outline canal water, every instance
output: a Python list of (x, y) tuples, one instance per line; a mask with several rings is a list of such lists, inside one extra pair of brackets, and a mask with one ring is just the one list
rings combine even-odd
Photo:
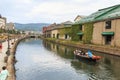
[(16, 55), (17, 63), (15, 64), (16, 72), (16, 80), (120, 80), (120, 57), (113, 56), (104, 54), (102, 53), (94, 52), (92, 51), (94, 54), (102, 56), (102, 58), (99, 62), (95, 63), (96, 62), (91, 62), (84, 60), (80, 60), (76, 58), (73, 54), (73, 52), (75, 49), (76, 48), (64, 46), (53, 43), (42, 41), (44, 40), (36, 39), (26, 39), (19, 44), (16, 51)]

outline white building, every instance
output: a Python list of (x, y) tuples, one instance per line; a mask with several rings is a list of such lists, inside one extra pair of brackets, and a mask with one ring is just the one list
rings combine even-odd
[(11, 23), (7, 23), (6, 26), (6, 30), (15, 30), (15, 28), (14, 23), (10, 22)]
[(74, 20), (74, 22), (78, 22), (79, 20), (85, 17), (86, 16), (79, 15), (78, 14)]
[(5, 29), (6, 27), (6, 18), (1, 16), (0, 17), (0, 29)]

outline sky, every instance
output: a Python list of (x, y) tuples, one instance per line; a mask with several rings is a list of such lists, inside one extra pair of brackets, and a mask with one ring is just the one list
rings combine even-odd
[(70, 21), (74, 21), (75, 17), (78, 15), (88, 16), (89, 15), (99, 10), (100, 9), (112, 6), (117, 5), (120, 3), (120, 0), (0, 0), (0, 13), (2, 16), (7, 18), (7, 22), (11, 22), (24, 23), (59, 23), (64, 22), (70, 20)]

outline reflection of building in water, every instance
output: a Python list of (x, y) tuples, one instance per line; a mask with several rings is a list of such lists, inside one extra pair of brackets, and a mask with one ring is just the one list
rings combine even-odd
[[(107, 74), (111, 80), (120, 80), (120, 75), (119, 77), (120, 71), (120, 69), (117, 68), (120, 68), (120, 58), (115, 56), (108, 55), (104, 57), (104, 59), (103, 57), (101, 61), (104, 63), (101, 65), (105, 65), (102, 67), (104, 67), (104, 71), (108, 72), (108, 75), (106, 72), (106, 76)], [(116, 75), (117, 77), (119, 79), (116, 79)], [(111, 79), (111, 77), (112, 77), (112, 78)], [(107, 80), (107, 79), (106, 78), (106, 80)]]
[(46, 49), (51, 50), (52, 50), (52, 47), (50, 42), (43, 41), (43, 44)]
[(56, 44), (52, 43), (54, 44), (51, 44), (51, 50), (55, 52), (57, 52), (57, 49)]
[[(106, 65), (105, 67), (104, 64), (101, 64), (101, 65), (98, 63), (94, 63), (83, 61), (77, 61), (73, 60), (75, 61), (71, 61), (71, 66), (72, 66), (78, 71), (75, 71), (79, 73), (80, 72), (84, 74), (84, 73), (88, 73), (87, 76), (88, 76), (88, 80), (117, 80), (115, 79), (114, 78), (112, 75), (113, 75), (111, 70), (107, 69)], [(112, 77), (110, 77), (111, 75)]]
[(61, 45), (53, 43), (43, 41), (43, 44), (45, 48), (52, 51), (56, 53), (62, 57), (70, 59), (73, 59), (74, 57), (74, 56), (73, 52), (74, 48), (70, 49), (72, 48), (69, 48), (66, 46)]
[(120, 69), (117, 68), (120, 68), (120, 57), (112, 56), (113, 55), (109, 55), (102, 59), (102, 60), (106, 65), (107, 63), (106, 68), (106, 70), (109, 66), (110, 67), (109, 70), (111, 70), (112, 74), (110, 75), (114, 76), (112, 77), (117, 76), (117, 78), (119, 78), (119, 79), (114, 79), (115, 80), (120, 80), (120, 79), (119, 73), (120, 75)]
[(57, 52), (59, 49), (59, 45), (56, 45)]
[(90, 62), (88, 61), (75, 59), (74, 56), (73, 51), (76, 49), (72, 47), (69, 47), (53, 43), (47, 42), (43, 42), (45, 43), (44, 46), (48, 49), (50, 50), (49, 45), (51, 48), (51, 52), (52, 50), (55, 54), (56, 55), (60, 57), (60, 58), (67, 59), (70, 61), (71, 61), (71, 66), (75, 68), (73, 69), (75, 69), (77, 73), (81, 73), (87, 76), (88, 78), (88, 80), (120, 80), (120, 75), (119, 77), (120, 71), (120, 57), (113, 56), (99, 53), (94, 51), (92, 51), (93, 53), (98, 55), (102, 56), (102, 59), (97, 63)]
[(73, 54), (73, 50), (67, 47), (68, 46), (58, 45), (59, 44), (55, 45), (56, 48), (55, 49), (58, 55), (60, 55), (62, 57), (70, 59), (73, 59), (74, 55)]

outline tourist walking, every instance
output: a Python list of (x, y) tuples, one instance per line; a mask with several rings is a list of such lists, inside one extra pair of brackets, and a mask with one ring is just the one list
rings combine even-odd
[(2, 71), (0, 71), (0, 80), (6, 80), (9, 75), (9, 73), (7, 69), (6, 70), (6, 66), (3, 66), (2, 69)]

